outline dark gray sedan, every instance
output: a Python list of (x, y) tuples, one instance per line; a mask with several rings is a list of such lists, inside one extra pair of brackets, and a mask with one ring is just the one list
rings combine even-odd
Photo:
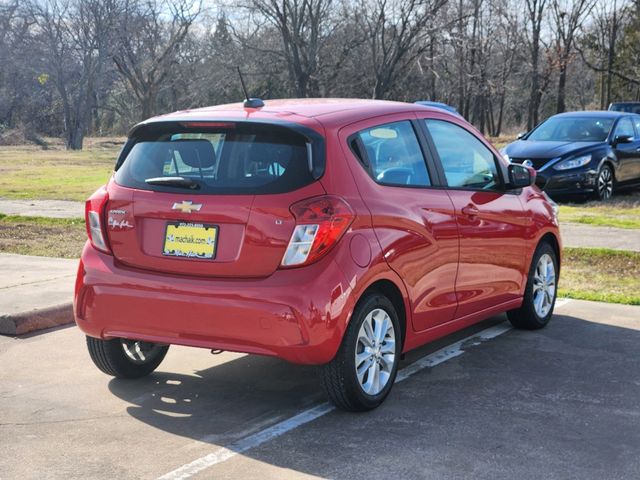
[(530, 131), (519, 135), (518, 140), (508, 145), (501, 151), (510, 162), (524, 164), (535, 168), (538, 174), (536, 183), (551, 196), (587, 194), (602, 200), (610, 199), (616, 189), (640, 185), (640, 115), (613, 111), (582, 111), (564, 113), (552, 116)]

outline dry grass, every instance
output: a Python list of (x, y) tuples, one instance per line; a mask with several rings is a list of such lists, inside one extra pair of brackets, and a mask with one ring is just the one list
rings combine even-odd
[(492, 144), (498, 149), (500, 149), (504, 147), (508, 144), (515, 141), (516, 139), (516, 135), (501, 135), (497, 137), (487, 137)]
[(563, 252), (563, 263), (559, 285), (559, 295), (572, 298), (636, 305), (640, 305), (640, 252), (619, 251), (607, 249), (565, 248)]
[(635, 229), (640, 228), (640, 190), (619, 192), (610, 200), (605, 202), (593, 201), (578, 203), (570, 203), (560, 206), (560, 218), (561, 222), (565, 222), (580, 223), (601, 226), (606, 226)]
[(59, 140), (47, 139), (48, 146), (46, 150), (34, 145), (8, 146), (0, 146), (0, 197), (26, 199), (41, 199), (84, 200), (96, 189), (107, 181), (111, 173), (124, 138), (88, 138), (85, 143), (86, 147), (81, 151), (67, 151)]

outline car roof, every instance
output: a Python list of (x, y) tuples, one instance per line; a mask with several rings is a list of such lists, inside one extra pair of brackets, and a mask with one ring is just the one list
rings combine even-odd
[(264, 108), (244, 108), (243, 103), (237, 103), (184, 110), (151, 118), (138, 125), (156, 122), (173, 121), (212, 121), (224, 119), (235, 119), (263, 121), (275, 120), (305, 123), (304, 119), (314, 119), (329, 127), (340, 127), (361, 120), (381, 115), (409, 112), (428, 111), (454, 116), (440, 108), (431, 107), (410, 103), (391, 101), (359, 99), (329, 98), (315, 98), (311, 99), (288, 99), (266, 100)]
[(613, 118), (617, 118), (628, 115), (633, 115), (633, 113), (616, 111), (604, 110), (595, 110), (593, 111), (580, 111), (566, 112), (554, 115), (552, 117), (590, 117)]

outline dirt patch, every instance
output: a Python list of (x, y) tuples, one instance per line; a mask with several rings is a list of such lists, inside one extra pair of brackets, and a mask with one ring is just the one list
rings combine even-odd
[(0, 252), (63, 258), (79, 258), (87, 237), (84, 222), (79, 220), (75, 221), (57, 221), (57, 219), (46, 219), (30, 218), (18, 219), (14, 217), (0, 218)]

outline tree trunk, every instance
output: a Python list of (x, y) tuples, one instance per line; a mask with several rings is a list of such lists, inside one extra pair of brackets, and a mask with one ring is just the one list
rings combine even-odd
[(614, 10), (613, 15), (611, 31), (609, 42), (607, 65), (606, 97), (605, 106), (602, 108), (606, 108), (611, 102), (611, 95), (613, 75), (613, 66), (615, 59), (615, 47), (617, 35), (618, 25), (617, 16), (617, 12), (618, 11)]
[(534, 126), (538, 124), (538, 120), (540, 100), (539, 68), (539, 36), (534, 34), (532, 53), (532, 59), (531, 86), (528, 117), (527, 122), (528, 130), (531, 130)]
[(429, 57), (430, 78), (429, 93), (430, 98), (431, 102), (436, 100), (436, 79), (434, 61), (435, 49), (434, 42), (435, 44), (434, 34), (430, 34)]
[(155, 115), (156, 101), (156, 95), (154, 90), (150, 87), (144, 94), (143, 98), (141, 99), (142, 113), (142, 119), (145, 120)]
[(566, 81), (567, 67), (566, 62), (562, 61), (560, 69), (558, 83), (557, 100), (557, 104), (556, 113), (563, 113), (566, 109), (565, 94), (566, 96)]
[(68, 132), (67, 137), (66, 148), (69, 150), (82, 150), (83, 146), (84, 134), (84, 129), (81, 125), (77, 125)]
[(502, 93), (500, 98), (499, 109), (498, 117), (498, 121), (496, 129), (495, 136), (499, 136), (501, 133), (502, 126), (504, 113), (505, 99), (505, 93)]

